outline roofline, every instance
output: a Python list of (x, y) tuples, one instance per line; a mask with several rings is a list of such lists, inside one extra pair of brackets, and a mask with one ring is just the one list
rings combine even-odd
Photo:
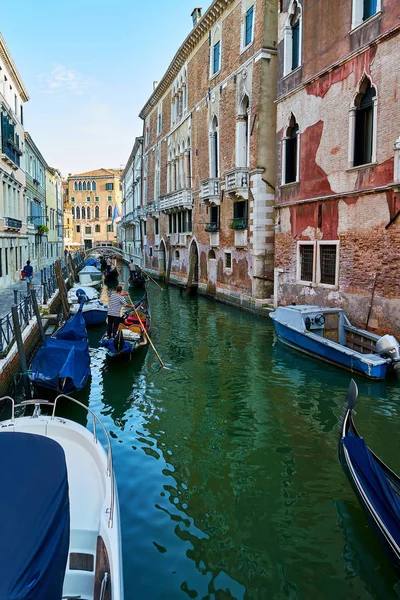
[(83, 174), (72, 174), (67, 177), (66, 180), (69, 181), (73, 179), (82, 179), (87, 180), (93, 178), (116, 178), (120, 179), (121, 177), (122, 176), (115, 173), (111, 174), (96, 175), (90, 174), (92, 175), (81, 173)]
[(173, 81), (197, 43), (203, 36), (219, 18), (224, 11), (227, 5), (231, 4), (234, 0), (214, 0), (208, 9), (188, 35), (182, 44), (179, 48), (159, 83), (139, 114), (140, 118), (145, 119), (164, 94)]
[(126, 165), (121, 175), (121, 179), (125, 176), (133, 159), (139, 148), (143, 143), (143, 136), (139, 136), (135, 138), (135, 140), (134, 145), (129, 157)]
[(0, 54), (6, 66), (9, 70), (20, 95), (23, 101), (26, 102), (29, 100), (29, 95), (20, 75), (5, 41), (0, 31)]

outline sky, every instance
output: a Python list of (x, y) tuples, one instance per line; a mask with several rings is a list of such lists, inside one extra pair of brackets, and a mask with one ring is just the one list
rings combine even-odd
[(118, 0), (114, 2), (101, 0), (20, 0), (17, 11), (5, 5), (0, 14), (0, 29), (30, 97), (24, 108), (24, 125), (49, 165), (58, 168), (64, 176), (100, 168), (121, 168), (126, 164), (133, 146), (135, 136), (142, 135), (142, 120), (137, 116), (152, 92), (153, 82), (160, 80), (177, 50), (192, 28), (191, 11), (198, 6), (207, 9), (212, 0), (203, 0), (196, 4), (196, 0)]

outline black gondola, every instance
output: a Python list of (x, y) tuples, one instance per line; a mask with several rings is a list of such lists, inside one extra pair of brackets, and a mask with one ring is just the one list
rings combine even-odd
[(128, 282), (130, 287), (135, 288), (139, 288), (144, 287), (144, 286), (146, 282), (146, 278), (142, 272), (143, 271), (134, 270), (136, 271), (130, 272), (132, 273), (129, 278)]
[(342, 421), (338, 448), (339, 460), (361, 504), (391, 560), (398, 574), (400, 575), (400, 478), (383, 463), (366, 445), (364, 439), (360, 437), (354, 424), (352, 415), (359, 391), (353, 379), (350, 384), (346, 399), (347, 403)]
[(118, 270), (114, 267), (108, 271), (104, 271), (104, 281), (107, 282), (113, 282), (118, 281), (118, 278), (119, 274)]

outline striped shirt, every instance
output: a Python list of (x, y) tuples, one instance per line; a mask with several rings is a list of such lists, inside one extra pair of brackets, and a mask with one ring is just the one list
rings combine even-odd
[(126, 298), (123, 296), (117, 293), (113, 293), (110, 298), (109, 301), (108, 315), (110, 316), (119, 317), (121, 312), (121, 308), (127, 304)]

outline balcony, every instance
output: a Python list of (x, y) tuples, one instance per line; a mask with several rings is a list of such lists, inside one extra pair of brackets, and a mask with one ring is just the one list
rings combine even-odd
[(6, 230), (10, 230), (19, 231), (22, 227), (22, 221), (9, 217), (5, 217), (4, 220), (4, 229)]
[(173, 246), (182, 246), (186, 247), (187, 243), (188, 233), (173, 233), (169, 234), (170, 245)]
[(225, 190), (227, 194), (232, 195), (236, 195), (248, 199), (249, 179), (249, 169), (246, 167), (238, 167), (225, 173)]
[(211, 222), (206, 224), (205, 229), (206, 232), (219, 232), (220, 228), (220, 226), (218, 222)]
[(152, 202), (147, 205), (147, 215), (155, 217), (158, 216), (158, 215), (160, 211), (160, 202)]
[(172, 192), (160, 198), (160, 211), (168, 213), (183, 210), (190, 210), (193, 208), (193, 204), (192, 189), (183, 189), (176, 191)]
[(17, 170), (20, 166), (20, 156), (22, 153), (14, 146), (10, 144), (4, 144), (1, 152), (1, 156), (2, 160), (8, 164), (13, 170)]
[(238, 218), (235, 218), (231, 220), (229, 227), (234, 230), (242, 230), (247, 229), (248, 224), (248, 220), (247, 217), (242, 217)]
[(208, 178), (200, 182), (200, 198), (206, 203), (210, 203), (219, 206), (220, 204), (220, 180), (216, 178)]
[(234, 245), (239, 248), (243, 248), (247, 246), (247, 233), (248, 221), (247, 217), (243, 217), (239, 218), (235, 218), (231, 220), (229, 227), (234, 230)]

